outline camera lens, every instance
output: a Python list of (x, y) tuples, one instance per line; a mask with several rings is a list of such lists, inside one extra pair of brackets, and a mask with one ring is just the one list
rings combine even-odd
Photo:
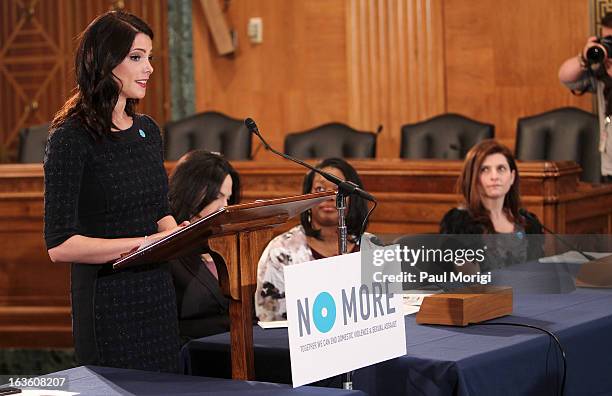
[(603, 62), (606, 56), (605, 52), (601, 47), (597, 46), (593, 46), (588, 49), (586, 53), (586, 58), (588, 62), (592, 64), (595, 63), (599, 63)]

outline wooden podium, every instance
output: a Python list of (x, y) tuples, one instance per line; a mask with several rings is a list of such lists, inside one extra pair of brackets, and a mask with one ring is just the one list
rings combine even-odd
[(212, 255), (217, 266), (221, 288), (224, 294), (230, 298), (230, 321), (232, 378), (243, 380), (254, 380), (254, 360), (252, 331), (253, 321), (253, 306), (256, 283), (257, 264), (261, 253), (272, 236), (270, 228), (283, 224), (296, 215), (335, 196), (334, 192), (317, 193), (230, 206), (201, 219), (170, 235), (116, 261), (113, 266), (115, 270), (155, 262), (161, 262), (187, 255), (207, 252)]

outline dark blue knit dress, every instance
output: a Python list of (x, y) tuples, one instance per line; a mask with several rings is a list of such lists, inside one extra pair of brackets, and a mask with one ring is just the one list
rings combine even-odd
[[(162, 142), (158, 126), (148, 116), (136, 115), (131, 128), (113, 134), (113, 139), (105, 137), (97, 142), (77, 121), (69, 120), (51, 134), (48, 140), (44, 162), (45, 178), (45, 238), (48, 249), (59, 245), (74, 235), (101, 238), (141, 237), (157, 232), (157, 221), (169, 214), (167, 195), (167, 176), (163, 166)], [(71, 269), (71, 295), (74, 343), (78, 363), (158, 371), (177, 371), (179, 342), (175, 296), (171, 276), (161, 263), (115, 273), (109, 264), (99, 265), (73, 263)]]

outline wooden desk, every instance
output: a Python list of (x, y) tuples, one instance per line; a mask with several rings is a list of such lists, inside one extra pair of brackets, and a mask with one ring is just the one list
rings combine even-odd
[[(5, 164), (0, 167), (0, 346), (49, 347), (71, 346), (69, 287), (69, 266), (51, 263), (47, 255), (43, 238), (43, 173), (41, 164)], [(389, 234), (435, 232), (444, 213), (457, 204), (459, 197), (454, 193), (456, 180), (463, 164), (457, 161), (369, 160), (351, 161), (362, 177), (366, 188), (378, 198), (380, 204), (373, 215), (369, 232)], [(571, 162), (526, 162), (519, 164), (524, 205), (538, 216), (544, 224), (561, 233), (612, 233), (612, 185), (589, 186), (578, 182), (579, 167)], [(233, 162), (243, 181), (243, 202), (294, 195), (300, 192), (305, 171), (296, 165), (280, 162)], [(174, 163), (167, 163), (168, 171), (174, 167)]]

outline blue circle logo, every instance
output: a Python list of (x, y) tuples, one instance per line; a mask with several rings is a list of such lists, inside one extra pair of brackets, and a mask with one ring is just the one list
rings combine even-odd
[(335, 323), (336, 317), (336, 305), (332, 296), (326, 292), (322, 292), (315, 299), (313, 307), (313, 320), (316, 327), (321, 333), (325, 333), (331, 330)]

